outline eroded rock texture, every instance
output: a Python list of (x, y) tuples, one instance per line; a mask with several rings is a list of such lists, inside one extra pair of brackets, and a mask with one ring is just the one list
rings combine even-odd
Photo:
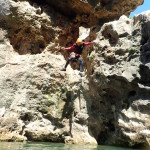
[(129, 15), (132, 10), (133, 10), (139, 5), (143, 3), (143, 0), (135, 1), (137, 0), (126, 0), (122, 1), (114, 0), (70, 0), (72, 1), (68, 0), (62, 1), (61, 2), (58, 0), (46, 0), (49, 4), (53, 6), (58, 10), (62, 12), (66, 15), (71, 17), (76, 15), (78, 16), (77, 19), (79, 22), (87, 23), (88, 24), (92, 24), (99, 20), (103, 22), (103, 20), (111, 20), (116, 19), (122, 15), (124, 14)]
[(100, 114), (99, 116), (104, 117), (102, 125), (108, 128), (104, 128), (98, 136), (97, 132), (93, 133), (96, 137), (100, 136), (99, 137), (100, 142), (110, 143), (111, 144), (116, 143), (120, 145), (125, 145), (127, 144), (131, 146), (141, 144), (149, 144), (149, 125), (149, 112), (148, 114), (149, 106), (149, 81), (148, 77), (149, 71), (149, 20), (149, 12), (136, 16), (133, 21), (123, 16), (117, 21), (112, 22), (104, 24), (99, 33), (96, 40), (97, 45), (95, 48), (94, 65), (94, 70), (95, 71), (91, 72), (92, 80), (90, 81), (90, 85), (92, 89), (97, 87), (95, 91), (92, 91), (94, 101), (92, 105), (93, 111)]
[[(59, 44), (64, 45), (71, 43), (78, 37), (79, 31), (78, 25), (74, 25), (66, 18), (60, 14), (55, 12), (52, 7), (49, 11), (49, 9), (46, 5), (42, 7), (43, 13), (42, 10), (39, 14), (39, 10), (41, 10), (40, 6), (36, 4), (31, 5), (29, 2), (25, 1), (21, 2), (17, 2), (11, 1), (11, 4), (8, 10), (11, 15), (7, 16), (7, 13), (5, 16), (1, 17), (1, 27), (7, 28), (8, 33), (7, 36), (10, 40), (11, 44), (15, 50), (16, 51), (21, 55), (29, 53), (30, 54), (36, 54), (41, 53), (48, 45), (48, 49), (51, 49), (51, 51), (55, 51), (59, 49), (58, 48)], [(7, 3), (10, 4), (9, 0)]]
[[(78, 75), (79, 71), (75, 69), (77, 64), (73, 63), (68, 67), (66, 73), (59, 70), (64, 66), (68, 53), (59, 51), (59, 46), (70, 46), (75, 41), (79, 34), (79, 27), (83, 22), (78, 14), (83, 14), (90, 15), (100, 19), (108, 19), (112, 20), (119, 17), (119, 10), (123, 14), (127, 14), (142, 2), (126, 1), (65, 1), (61, 1), (62, 5), (57, 8), (53, 9), (49, 6), (56, 4), (49, 0), (49, 5), (44, 4), (40, 6), (40, 1), (36, 5), (30, 1), (6, 1), (6, 6), (1, 0), (0, 5), (3, 9), (0, 13), (0, 76), (0, 95), (1, 99), (0, 106), (0, 141), (22, 141), (26, 140), (37, 141), (47, 141), (71, 143), (98, 144), (100, 143), (105, 144), (130, 146), (145, 145), (149, 145), (150, 138), (149, 123), (150, 118), (149, 109), (150, 97), (149, 93), (150, 71), (149, 67), (150, 27), (150, 11), (137, 16), (132, 20), (123, 15), (117, 20), (105, 23), (102, 27), (95, 23), (93, 18), (92, 22), (96, 25), (91, 27), (91, 31), (90, 36), (85, 40), (94, 40), (94, 44), (85, 48), (83, 55), (85, 77), (82, 78)], [(76, 17), (72, 20), (60, 13), (65, 6), (67, 15), (71, 10)], [(116, 15), (114, 9), (118, 10)], [(57, 11), (59, 7), (59, 14)]]

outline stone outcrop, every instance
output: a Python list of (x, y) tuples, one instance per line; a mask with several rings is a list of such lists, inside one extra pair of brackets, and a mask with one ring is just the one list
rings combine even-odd
[(10, 14), (11, 12), (10, 8), (11, 10), (11, 4), (9, 0), (3, 1), (5, 0), (2, 0), (0, 3), (0, 16), (1, 18), (6, 16)]
[[(59, 55), (50, 54), (49, 52), (43, 52), (42, 54), (32, 55), (18, 55), (18, 53), (14, 52), (12, 47), (5, 38), (2, 45), (1, 43), (1, 58), (6, 58), (1, 63), (1, 81), (0, 85), (1, 89), (1, 101), (0, 105), (2, 109), (0, 111), (1, 116), (0, 120), (1, 124), (0, 123), (1, 131), (0, 140), (17, 141), (29, 140), (38, 141), (49, 141), (81, 143), (87, 143), (96, 144), (96, 140), (88, 133), (87, 119), (88, 117), (86, 103), (82, 91), (83, 89), (88, 91), (86, 83), (82, 84), (78, 72), (74, 72), (70, 67), (66, 73), (59, 71), (65, 62), (63, 56)], [(6, 54), (6, 48), (8, 51)], [(82, 89), (82, 85), (84, 88)], [(78, 134), (82, 132), (82, 134)]]
[(122, 1), (114, 0), (75, 0), (69, 1), (71, 0), (61, 1), (61, 2), (58, 0), (46, 0), (49, 4), (55, 7), (55, 9), (62, 12), (66, 15), (71, 17), (73, 16), (77, 16), (77, 21), (82, 22), (86, 24), (94, 24), (98, 20), (102, 21), (100, 22), (109, 21), (114, 19), (118, 19), (121, 15), (126, 14), (124, 15), (129, 15), (131, 11), (133, 11), (137, 6), (142, 4), (143, 2), (143, 0), (135, 1), (137, 0), (131, 0), (133, 1), (127, 0)]
[[(40, 7), (34, 6), (36, 5), (31, 6), (30, 2), (25, 1), (21, 2), (16, 2), (7, 0), (6, 3), (8, 5), (6, 11), (4, 10), (3, 17), (0, 18), (1, 22), (1, 28), (6, 27), (8, 32), (7, 36), (10, 40), (11, 44), (15, 50), (17, 52), (22, 55), (25, 54), (36, 54), (40, 53), (47, 47), (53, 52), (59, 49), (59, 45), (65, 45), (73, 42), (78, 36), (79, 30), (78, 25), (74, 25), (66, 18), (60, 14), (55, 12), (52, 7), (50, 10), (45, 6), (42, 7), (43, 11), (41, 14), (38, 14), (37, 11)], [(11, 14), (8, 17), (7, 14)]]
[(149, 108), (149, 80), (148, 76), (149, 72), (149, 28), (149, 12), (147, 12), (134, 17), (134, 20), (128, 19), (127, 17), (123, 16), (117, 21), (112, 22), (104, 24), (100, 31), (98, 32), (96, 41), (97, 45), (95, 48), (94, 67), (94, 72), (91, 71), (92, 80), (91, 80), (89, 85), (93, 88), (98, 89), (93, 93), (93, 100), (95, 97), (95, 101), (93, 104), (93, 111), (99, 112), (102, 117), (104, 116), (102, 123), (106, 127), (98, 136), (97, 131), (92, 134), (99, 137), (100, 142), (108, 144), (129, 145), (129, 146), (140, 145), (149, 145), (149, 121), (150, 117), (148, 112)]
[[(149, 80), (150, 68), (149, 70), (150, 24), (149, 11), (134, 17), (134, 19), (130, 19), (126, 16), (122, 16), (117, 20), (105, 23), (102, 27), (97, 25), (91, 27), (90, 36), (85, 40), (94, 40), (94, 44), (85, 48), (83, 55), (85, 77), (80, 78), (77, 63), (72, 63), (65, 73), (59, 70), (64, 66), (68, 53), (59, 51), (59, 46), (68, 46), (72, 44), (78, 36), (79, 32), (79, 26), (83, 23), (80, 19), (76, 23), (76, 19), (72, 20), (56, 12), (57, 9), (49, 9), (48, 5), (38, 6), (25, 1), (9, 1), (7, 0), (5, 4), (0, 2), (0, 8), (2, 7), (0, 22), (0, 88), (1, 90), (0, 95), (1, 99), (0, 106), (0, 141), (23, 141), (27, 140), (34, 141), (47, 141), (83, 144), (105, 144), (129, 146), (150, 145), (149, 122), (150, 118), (149, 109), (150, 98), (149, 91)], [(103, 11), (105, 15), (103, 18), (112, 20), (119, 17), (118, 12), (122, 10), (120, 14), (127, 14), (143, 1), (133, 2), (97, 1), (69, 1), (65, 4), (61, 1), (62, 5), (59, 9), (61, 12), (65, 5), (69, 7), (64, 13), (71, 11), (76, 15), (85, 14), (90, 14), (100, 19), (99, 12)], [(76, 9), (81, 7), (83, 2), (85, 9), (80, 9), (79, 14)], [(115, 7), (116, 5), (117, 15), (113, 15)], [(55, 4), (51, 0), (50, 6)], [(109, 10), (109, 14), (105, 13)], [(89, 31), (81, 29), (85, 32)], [(68, 9), (73, 7), (75, 9)]]

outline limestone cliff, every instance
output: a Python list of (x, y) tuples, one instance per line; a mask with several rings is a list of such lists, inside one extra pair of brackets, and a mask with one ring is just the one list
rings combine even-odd
[[(3, 0), (0, 3), (0, 65), (0, 88), (1, 90), (0, 95), (1, 99), (0, 106), (0, 141), (22, 141), (26, 140), (37, 141), (47, 141), (71, 143), (125, 145), (124, 146), (150, 145), (150, 129), (149, 122), (150, 118), (149, 109), (150, 98), (149, 91), (149, 75), (150, 71), (149, 67), (150, 27), (150, 12), (143, 13), (131, 19), (125, 16), (120, 16), (124, 14), (126, 15), (144, 1), (113, 1), (103, 1), (99, 0), (93, 1), (88, 0), (86, 1), (63, 1), (59, 2), (55, 1), (44, 1), (44, 4), (39, 1), (19, 1)], [(86, 47), (83, 56), (85, 77), (81, 78), (78, 74), (78, 66), (75, 62), (68, 67), (66, 73), (59, 70), (64, 66), (68, 53), (59, 51), (60, 46), (68, 46), (72, 44), (79, 35), (79, 26), (84, 25), (90, 27), (91, 31), (89, 37), (85, 40), (95, 40), (92, 46)], [(99, 21), (103, 22), (105, 24), (99, 24)], [(70, 19), (69, 13), (73, 14)], [(80, 18), (87, 19), (86, 22)], [(107, 20), (115, 20), (110, 22)]]
[[(46, 0), (47, 3), (51, 5), (57, 10), (70, 17), (77, 17), (77, 21), (87, 24), (94, 24), (99, 21), (101, 22), (113, 20), (119, 18), (121, 15), (126, 14), (124, 15), (129, 15), (131, 11), (133, 11), (138, 5), (142, 4), (143, 0), (137, 0), (139, 1), (133, 0), (125, 0), (121, 1), (115, 0), (70, 0), (72, 1), (68, 0), (62, 1), (61, 2), (58, 0)], [(38, 3), (38, 0), (37, 1)]]

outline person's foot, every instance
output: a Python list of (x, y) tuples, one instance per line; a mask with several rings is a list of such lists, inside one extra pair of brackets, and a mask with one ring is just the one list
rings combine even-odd
[(62, 68), (61, 71), (66, 71), (66, 68)]
[(82, 72), (79, 72), (79, 74), (82, 78), (84, 76)]

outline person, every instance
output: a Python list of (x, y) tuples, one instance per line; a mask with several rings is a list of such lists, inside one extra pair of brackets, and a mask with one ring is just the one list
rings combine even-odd
[(85, 42), (80, 38), (78, 38), (76, 42), (76, 43), (69, 47), (65, 48), (64, 47), (60, 49), (69, 51), (73, 50), (73, 52), (71, 52), (70, 56), (67, 61), (64, 68), (61, 69), (61, 71), (66, 71), (66, 69), (69, 63), (74, 60), (77, 59), (75, 60), (79, 61), (80, 65), (80, 70), (79, 74), (82, 78), (83, 76), (83, 62), (81, 57), (82, 51), (83, 53), (83, 48), (88, 45), (90, 45), (94, 42)]

